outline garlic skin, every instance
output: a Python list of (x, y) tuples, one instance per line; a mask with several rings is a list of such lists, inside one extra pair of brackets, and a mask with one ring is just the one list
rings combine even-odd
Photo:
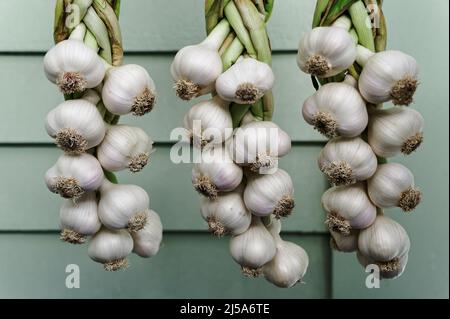
[(101, 143), (105, 135), (105, 125), (103, 120), (95, 105), (85, 100), (80, 99), (78, 100), (69, 100), (62, 103), (47, 114), (45, 127), (48, 135), (55, 139), (56, 145), (66, 153), (72, 155), (77, 155), (82, 153), (89, 149), (94, 147)]
[(131, 233), (133, 239), (134, 245), (133, 252), (142, 257), (147, 258), (151, 257), (157, 254), (159, 250), (161, 244), (163, 233), (163, 227), (159, 215), (154, 211), (149, 209), (145, 211), (146, 217), (146, 223), (143, 229), (139, 230), (141, 231)]
[(250, 226), (252, 215), (246, 207), (243, 200), (241, 191), (237, 190), (219, 195), (216, 199), (212, 200), (202, 196), (200, 200), (201, 205), (200, 211), (203, 218), (208, 224), (210, 231), (216, 236), (220, 237), (227, 234), (238, 235), (246, 231)]
[(329, 189), (322, 195), (321, 202), (323, 207), (327, 213), (326, 223), (330, 230), (345, 235), (350, 235), (350, 231), (353, 229), (363, 229), (371, 225), (374, 221), (376, 217), (376, 208), (372, 203), (367, 195), (365, 183), (360, 182), (355, 184), (344, 186), (337, 186)]
[(240, 126), (243, 126), (252, 122), (261, 121), (255, 117), (250, 110), (246, 112), (246, 113), (242, 119), (240, 123)]
[(201, 155), (202, 157), (200, 163), (195, 163), (192, 170), (192, 183), (196, 191), (210, 199), (215, 199), (219, 192), (228, 192), (237, 188), (241, 182), (243, 177), (243, 173), (242, 168), (235, 164), (232, 160), (227, 147), (218, 146), (210, 149), (203, 150)]
[(232, 136), (233, 128), (232, 118), (229, 109), (229, 103), (222, 100), (217, 96), (209, 100), (200, 102), (191, 107), (184, 117), (184, 126), (192, 140), (194, 145), (202, 147), (206, 146), (208, 143), (217, 144), (221, 144)]
[(128, 267), (128, 261), (126, 257), (132, 252), (133, 246), (133, 240), (130, 234), (125, 230), (112, 230), (105, 228), (103, 228), (93, 236), (89, 244), (88, 250), (88, 254), (91, 259), (97, 262), (102, 263), (106, 271), (116, 271)]
[(101, 228), (101, 224), (98, 218), (97, 211), (97, 200), (95, 192), (87, 192), (75, 202), (72, 200), (65, 200), (60, 209), (60, 226), (61, 232), (60, 239), (73, 244), (83, 244), (86, 240), (86, 236), (94, 235)]
[(359, 79), (359, 90), (366, 101), (375, 104), (380, 104), (392, 100), (395, 105), (408, 105), (412, 103), (414, 94), (418, 85), (418, 68), (416, 60), (412, 57), (400, 51), (391, 50), (376, 53), (368, 59), (363, 69)]
[(321, 171), (326, 175), (333, 186), (349, 185), (359, 181), (363, 181), (371, 177), (375, 172), (377, 168), (377, 159), (370, 146), (363, 140), (359, 137), (350, 138), (336, 137), (329, 141), (320, 153), (318, 160), (318, 165)]
[(111, 69), (107, 72), (102, 91), (102, 99), (106, 108), (112, 113), (118, 115), (124, 115), (130, 113), (137, 116), (141, 116), (150, 112), (154, 107), (156, 96), (156, 91), (154, 82), (144, 67), (134, 64), (128, 64)]
[(81, 41), (69, 39), (60, 42), (47, 52), (44, 58), (44, 68), (45, 74), (50, 82), (57, 84), (62, 93), (67, 94), (79, 93), (88, 88), (93, 88), (99, 85), (102, 81), (105, 75), (105, 68), (101, 60), (98, 56), (96, 52), (87, 46)]
[(119, 229), (126, 228), (131, 232), (137, 232), (141, 230), (145, 227), (147, 220), (147, 212), (150, 202), (147, 192), (142, 188), (136, 185), (114, 184), (105, 179), (100, 188), (100, 200), (98, 206), (98, 212), (99, 218), (103, 225), (110, 229)]
[(273, 259), (263, 266), (263, 272), (265, 279), (277, 286), (283, 288), (288, 288), (292, 287), (299, 282), (301, 282), (305, 274), (306, 274), (309, 262), (309, 258), (305, 250), (301, 247), (291, 242), (285, 241), (282, 240), (279, 235), (274, 235), (276, 243), (276, 254)]
[[(101, 97), (98, 92), (94, 89), (87, 89), (84, 93), (81, 98), (82, 99), (86, 101), (92, 103), (90, 104), (96, 105), (100, 102), (101, 98)], [(99, 86), (101, 86), (100, 84)]]
[(104, 174), (100, 164), (95, 157), (86, 153), (76, 156), (68, 155), (64, 154), (59, 157), (57, 161), (45, 174), (45, 181), (47, 186), (50, 191), (59, 195), (64, 198), (68, 198), (77, 199), (86, 192), (94, 191), (98, 189), (102, 183), (104, 178)]
[(127, 168), (133, 173), (141, 171), (148, 163), (152, 149), (153, 142), (151, 139), (141, 128), (137, 127), (119, 124), (120, 125), (112, 125), (108, 126), (105, 137), (101, 144), (97, 147), (97, 157), (102, 167), (109, 171), (119, 171)]
[(414, 184), (414, 177), (411, 171), (406, 167), (398, 163), (389, 163), (379, 165), (375, 173), (368, 181), (368, 193), (370, 198), (375, 205), (382, 208), (399, 207), (405, 212), (409, 212), (415, 209), (422, 199), (422, 192)]
[(330, 83), (324, 85), (303, 103), (302, 114), (305, 121), (326, 137), (331, 138), (338, 136), (349, 137), (354, 137), (360, 135), (366, 127), (368, 122), (368, 115), (365, 102), (355, 88), (345, 83)]
[(300, 43), (297, 58), (297, 63), (299, 67), (303, 72), (322, 78), (327, 78), (341, 73), (353, 64), (356, 58), (356, 46), (348, 31), (340, 27), (316, 27), (306, 34), (302, 39)]
[(405, 255), (407, 255), (410, 248), (410, 240), (404, 228), (397, 222), (383, 215), (378, 215), (373, 224), (369, 227), (360, 231), (358, 242), (358, 248), (361, 255), (379, 266), (382, 275), (392, 273), (396, 275), (402, 272), (406, 263), (403, 259)]
[(178, 51), (174, 58), (171, 67), (171, 74), (175, 84), (174, 88), (178, 97), (187, 101), (204, 94), (210, 93), (214, 87), (214, 83), (222, 72), (223, 68), (222, 61), (218, 51), (221, 45), (227, 36), (230, 30), (230, 25), (224, 18), (214, 29), (202, 43), (185, 47)]
[(253, 58), (244, 58), (239, 60), (232, 66), (218, 77), (215, 84), (217, 94), (224, 100), (240, 104), (253, 104), (263, 97), (266, 92), (272, 89), (275, 78), (274, 74), (270, 66)]
[(246, 124), (238, 128), (235, 132), (232, 141), (229, 146), (234, 160), (238, 165), (245, 166), (249, 166), (250, 170), (254, 172), (266, 173), (276, 167), (279, 158), (287, 154), (291, 149), (291, 140), (288, 134), (279, 128), (275, 123), (268, 121), (258, 121)]
[(252, 217), (252, 221), (250, 226), (244, 233), (234, 236), (230, 240), (230, 252), (232, 257), (242, 268), (243, 273), (247, 276), (256, 277), (260, 275), (262, 271), (261, 267), (274, 258), (276, 253), (276, 246), (275, 241), (270, 232), (266, 229), (259, 217)]
[(385, 157), (391, 157), (401, 153), (408, 155), (415, 151), (419, 147), (423, 141), (423, 137), (424, 119), (420, 113), (413, 109), (399, 106), (387, 109), (380, 109), (374, 110), (371, 114), (368, 129), (368, 141), (374, 151), (378, 156)]
[(359, 230), (352, 229), (349, 234), (345, 235), (341, 233), (330, 230), (331, 237), (330, 241), (330, 245), (332, 249), (342, 252), (352, 252), (357, 251), (358, 247), (358, 242)]
[(290, 215), (295, 205), (293, 197), (294, 192), (294, 188), (292, 180), (288, 173), (282, 169), (278, 168), (274, 174), (253, 175), (248, 177), (247, 184), (244, 193), (244, 200), (245, 204), (254, 215), (262, 217), (274, 214), (276, 218), (286, 217)]

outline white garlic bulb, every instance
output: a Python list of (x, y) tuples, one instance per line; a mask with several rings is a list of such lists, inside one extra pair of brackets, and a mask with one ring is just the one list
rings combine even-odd
[(93, 236), (89, 244), (88, 250), (88, 254), (91, 259), (95, 261), (103, 264), (105, 270), (110, 271), (116, 271), (128, 267), (128, 263), (127, 256), (132, 252), (133, 246), (133, 240), (130, 234), (125, 230), (114, 230), (103, 228)]
[(419, 147), (423, 141), (423, 134), (424, 120), (421, 114), (415, 110), (407, 107), (400, 106), (387, 109), (380, 109), (374, 110), (371, 114), (368, 129), (368, 141), (373, 150), (378, 156), (385, 157), (391, 157), (401, 153), (408, 155), (415, 151)]
[(369, 198), (366, 191), (366, 183), (360, 182), (355, 184), (343, 186), (337, 186), (329, 189), (322, 195), (321, 202), (323, 207), (327, 213), (326, 223), (330, 230), (345, 235), (350, 235), (350, 231), (353, 229), (363, 229), (371, 225), (374, 221), (376, 217), (376, 208), (372, 203)]
[(135, 232), (139, 231), (145, 227), (147, 216), (146, 212), (148, 211), (150, 201), (147, 192), (142, 188), (136, 185), (114, 184), (105, 179), (100, 188), (100, 198), (98, 206), (98, 213), (100, 220), (105, 227), (112, 229), (128, 228), (129, 232)]
[(316, 27), (306, 34), (300, 42), (297, 59), (297, 63), (300, 69), (304, 72), (322, 78), (327, 78), (338, 74), (344, 71), (353, 64), (356, 58), (356, 46), (348, 31), (340, 27)]
[(197, 45), (188, 46), (183, 48), (177, 52), (171, 66), (171, 74), (175, 84), (175, 88), (177, 96), (184, 100), (190, 100), (195, 97), (211, 92), (214, 88), (214, 84), (216, 80), (222, 72), (223, 68), (221, 58), (218, 52), (221, 45), (227, 36), (230, 30), (230, 25), (224, 18), (208, 36), (203, 42)]
[(220, 194), (215, 199), (211, 200), (205, 197), (201, 197), (201, 214), (204, 220), (208, 223), (209, 229), (214, 235), (220, 237), (227, 234), (236, 235), (240, 234), (247, 230), (251, 222), (251, 214), (246, 207), (242, 198), (242, 195), (239, 189), (231, 192)]
[(289, 288), (295, 285), (296, 283), (301, 282), (307, 270), (309, 262), (309, 258), (305, 250), (298, 245), (291, 242), (285, 241), (282, 240), (278, 233), (271, 233), (276, 243), (276, 253), (273, 259), (263, 266), (263, 272), (265, 279), (277, 286), (283, 288)]
[(113, 114), (122, 115), (130, 113), (137, 116), (145, 115), (153, 109), (156, 95), (154, 82), (146, 70), (141, 66), (134, 64), (128, 64), (111, 69), (107, 72), (102, 91), (102, 99), (106, 108)]
[(272, 89), (275, 79), (274, 74), (270, 66), (251, 57), (239, 60), (231, 67), (217, 78), (215, 86), (216, 92), (222, 99), (240, 104), (253, 104), (263, 97), (266, 92)]
[(242, 268), (243, 273), (248, 276), (257, 277), (262, 271), (261, 267), (274, 258), (276, 251), (276, 247), (274, 239), (270, 233), (263, 224), (259, 217), (254, 216), (250, 226), (244, 233), (234, 236), (230, 240), (230, 252), (232, 257)]
[(251, 171), (263, 173), (270, 171), (277, 166), (278, 159), (288, 153), (291, 148), (291, 140), (288, 134), (279, 128), (275, 123), (268, 121), (258, 121), (249, 123), (238, 128), (235, 132), (230, 147), (234, 161), (241, 166), (250, 166)]
[(330, 246), (334, 249), (341, 252), (353, 252), (357, 250), (358, 248), (358, 242), (359, 230), (353, 229), (351, 229), (349, 234), (345, 235), (339, 232), (335, 232), (332, 230), (330, 230), (331, 237), (330, 242)]
[(201, 194), (211, 199), (216, 198), (219, 192), (228, 192), (237, 188), (241, 182), (243, 177), (243, 173), (242, 168), (235, 164), (232, 160), (227, 147), (219, 146), (201, 151), (201, 163), (195, 163), (192, 170), (192, 182), (195, 189)]
[(407, 212), (414, 210), (420, 202), (422, 197), (422, 193), (414, 184), (414, 177), (411, 171), (406, 167), (398, 163), (388, 163), (386, 164), (379, 165), (375, 173), (368, 181), (368, 193), (373, 203), (379, 207), (383, 208), (398, 207)]
[(328, 178), (331, 184), (336, 186), (352, 184), (358, 181), (364, 181), (373, 175), (377, 167), (377, 159), (370, 146), (363, 140), (359, 137), (350, 138), (336, 137), (329, 141), (322, 150), (319, 156), (318, 163), (320, 169)]
[[(100, 102), (101, 98), (98, 92), (94, 89), (87, 89), (81, 97), (81, 99), (91, 103), (91, 104), (96, 105)], [(101, 86), (100, 84), (99, 86)]]
[(373, 224), (369, 227), (360, 231), (358, 242), (358, 247), (360, 254), (379, 266), (381, 274), (388, 274), (392, 272), (396, 274), (403, 271), (404, 267), (402, 260), (403, 257), (408, 254), (410, 247), (410, 241), (408, 235), (402, 226), (394, 220), (382, 215), (378, 215)]
[(290, 215), (295, 205), (293, 196), (294, 188), (292, 180), (288, 173), (282, 169), (278, 168), (275, 173), (271, 174), (255, 175), (248, 176), (247, 184), (244, 193), (244, 201), (249, 210), (256, 216), (266, 216), (274, 214), (276, 218), (286, 217)]
[(56, 145), (68, 154), (76, 155), (85, 152), (86, 150), (96, 146), (102, 141), (105, 135), (105, 125), (103, 120), (95, 105), (83, 99), (77, 100), (69, 100), (62, 103), (57, 107), (48, 113), (46, 119), (46, 131), (55, 141)]
[(68, 39), (60, 42), (47, 52), (44, 58), (44, 69), (47, 79), (53, 83), (57, 84), (61, 91), (65, 94), (79, 93), (88, 88), (93, 88), (99, 85), (102, 81), (105, 75), (105, 68), (101, 60), (98, 56), (96, 52), (87, 46), (81, 41)]
[(73, 244), (82, 244), (86, 241), (86, 236), (94, 235), (99, 230), (101, 226), (97, 213), (97, 200), (95, 192), (89, 192), (84, 194), (75, 202), (72, 200), (65, 200), (60, 209), (60, 226), (61, 232), (60, 239)]
[(148, 258), (153, 256), (157, 254), (159, 250), (161, 244), (163, 233), (163, 229), (161, 221), (159, 215), (154, 211), (149, 209), (145, 211), (146, 217), (146, 222), (144, 228), (136, 232), (131, 233), (133, 239), (134, 245), (133, 252), (142, 257)]
[(107, 130), (105, 137), (97, 149), (97, 156), (99, 161), (103, 168), (110, 171), (119, 171), (127, 168), (132, 172), (138, 172), (146, 166), (149, 160), (152, 149), (153, 142), (151, 139), (141, 128), (127, 125), (110, 125)]
[(329, 138), (337, 136), (350, 137), (354, 137), (360, 135), (366, 127), (368, 122), (368, 115), (365, 102), (355, 88), (345, 83), (330, 83), (324, 85), (303, 103), (302, 114), (306, 122), (314, 127), (318, 131)]
[(233, 127), (232, 118), (229, 109), (229, 103), (222, 100), (217, 96), (210, 100), (200, 102), (191, 107), (184, 117), (184, 126), (193, 142), (194, 145), (202, 147), (209, 143), (217, 144), (221, 144), (230, 138), (233, 132)]
[(380, 104), (392, 100), (395, 105), (408, 105), (412, 103), (414, 94), (418, 85), (418, 68), (416, 60), (412, 57), (402, 52), (392, 50), (388, 51), (378, 52), (368, 59), (361, 73), (359, 80), (359, 89), (363, 97), (369, 102), (375, 104)]
[(97, 190), (103, 182), (104, 174), (100, 164), (95, 157), (84, 152), (83, 154), (75, 156), (65, 154), (60, 156), (55, 164), (45, 173), (45, 181), (48, 189), (64, 198), (71, 198), (75, 199), (80, 197), (83, 193)]

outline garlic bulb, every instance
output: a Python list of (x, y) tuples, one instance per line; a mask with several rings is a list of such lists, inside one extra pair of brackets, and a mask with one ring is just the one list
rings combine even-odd
[(301, 282), (307, 270), (309, 262), (309, 258), (305, 250), (301, 247), (291, 242), (285, 241), (282, 240), (278, 233), (271, 233), (276, 243), (276, 253), (273, 259), (263, 266), (263, 272), (265, 279), (279, 287), (284, 288), (289, 288), (295, 285), (296, 283)]
[(197, 192), (211, 199), (215, 199), (219, 192), (228, 192), (236, 189), (242, 181), (243, 175), (242, 168), (235, 164), (232, 160), (227, 147), (218, 146), (213, 148), (202, 151), (201, 158), (201, 162), (194, 164), (192, 171), (192, 183)]
[(171, 66), (171, 73), (172, 77), (175, 82), (175, 88), (177, 96), (184, 100), (190, 100), (195, 97), (211, 92), (214, 87), (215, 81), (223, 71), (222, 61), (218, 51), (221, 45), (227, 36), (230, 30), (230, 25), (224, 18), (215, 28), (203, 42), (197, 45), (189, 46), (185, 47), (178, 51)]
[(308, 124), (313, 125), (315, 129), (327, 137), (331, 138), (336, 136), (353, 137), (360, 135), (366, 127), (368, 122), (368, 116), (366, 106), (364, 101), (357, 90), (353, 87), (344, 83), (330, 83), (324, 85), (303, 103), (302, 114), (305, 120)]
[(119, 171), (127, 168), (132, 172), (138, 172), (144, 168), (147, 165), (152, 149), (153, 142), (150, 138), (141, 128), (127, 125), (111, 125), (108, 128), (104, 139), (97, 149), (97, 156), (99, 161), (103, 168), (110, 171)]
[(68, 39), (60, 42), (47, 52), (44, 58), (44, 71), (49, 81), (58, 85), (62, 93), (67, 94), (79, 93), (88, 88), (93, 88), (99, 85), (102, 81), (105, 75), (105, 68), (101, 60), (98, 56), (96, 52), (87, 46), (81, 41)]
[(138, 186), (132, 185), (114, 184), (105, 179), (100, 188), (100, 200), (98, 206), (98, 215), (103, 225), (111, 229), (116, 229), (127, 228), (131, 232), (135, 232), (139, 231), (145, 227), (147, 219), (147, 212), (149, 205), (149, 197), (145, 190)]
[(263, 224), (260, 218), (254, 216), (250, 226), (244, 233), (234, 236), (230, 240), (230, 252), (232, 257), (242, 268), (243, 273), (248, 276), (257, 277), (262, 271), (261, 267), (274, 258), (276, 251), (276, 247), (274, 239), (270, 233)]
[(422, 196), (421, 192), (414, 184), (414, 177), (410, 170), (404, 166), (398, 163), (388, 163), (377, 166), (378, 168), (373, 176), (368, 181), (368, 193), (373, 203), (379, 207), (383, 208), (398, 207), (407, 212), (414, 210), (421, 200)]
[(359, 79), (359, 89), (363, 97), (369, 102), (375, 104), (380, 104), (392, 100), (395, 105), (408, 105), (412, 103), (414, 94), (418, 85), (418, 68), (416, 60), (412, 57), (402, 52), (392, 50), (377, 53), (368, 59), (363, 69)]
[(363, 229), (369, 226), (374, 222), (376, 215), (376, 208), (370, 200), (366, 192), (366, 184), (361, 182), (355, 184), (344, 186), (338, 186), (328, 189), (323, 195), (321, 201), (324, 208), (327, 213), (326, 223), (330, 230), (345, 235), (350, 235), (350, 231), (353, 229)]
[(300, 42), (297, 59), (297, 63), (300, 69), (304, 72), (322, 78), (327, 78), (341, 73), (353, 64), (356, 58), (356, 46), (348, 31), (340, 27), (316, 27), (306, 34)]
[(341, 252), (353, 252), (357, 250), (358, 248), (358, 242), (359, 230), (352, 229), (349, 234), (345, 235), (341, 233), (330, 230), (331, 237), (330, 242), (330, 246), (334, 249)]
[(128, 267), (128, 261), (126, 257), (132, 252), (133, 246), (133, 240), (130, 234), (125, 230), (112, 230), (105, 228), (103, 228), (93, 236), (89, 244), (88, 253), (89, 257), (95, 261), (103, 264), (105, 270), (110, 271), (116, 271)]
[(159, 250), (161, 244), (163, 233), (162, 224), (158, 214), (152, 210), (149, 209), (145, 211), (146, 217), (146, 222), (144, 228), (137, 232), (131, 233), (133, 239), (134, 245), (133, 252), (142, 257), (148, 258), (156, 255)]
[(360, 254), (368, 260), (372, 261), (380, 267), (380, 271), (383, 276), (386, 274), (392, 273), (397, 274), (402, 272), (406, 263), (403, 259), (405, 255), (407, 255), (410, 248), (410, 240), (404, 228), (397, 222), (383, 215), (379, 215), (371, 226), (365, 229), (360, 231), (358, 242), (358, 247)]
[(293, 183), (291, 178), (287, 172), (279, 168), (272, 174), (255, 175), (249, 176), (244, 193), (244, 201), (249, 210), (256, 216), (267, 216), (271, 214), (274, 214), (276, 218), (286, 217), (290, 215), (295, 205), (293, 197), (294, 189)]
[(377, 167), (377, 159), (370, 146), (359, 137), (350, 138), (336, 137), (329, 141), (322, 150), (319, 156), (318, 163), (320, 169), (328, 178), (331, 184), (336, 186), (347, 185), (360, 181), (366, 180), (374, 174)]
[(413, 109), (405, 107), (394, 107), (387, 109), (378, 109), (373, 111), (370, 117), (368, 129), (368, 140), (374, 152), (381, 157), (391, 157), (401, 153), (408, 155), (417, 149), (421, 144), (423, 140), (423, 135), (424, 119), (420, 113)]
[(102, 141), (105, 135), (105, 125), (103, 120), (95, 105), (81, 99), (79, 100), (69, 100), (62, 103), (57, 107), (49, 112), (46, 118), (46, 131), (55, 141), (56, 145), (68, 154), (76, 155), (85, 152), (86, 150), (96, 146)]
[(106, 108), (113, 114), (122, 115), (130, 113), (137, 116), (145, 115), (153, 109), (155, 101), (155, 86), (154, 82), (144, 67), (134, 64), (128, 64), (111, 69), (107, 72), (102, 91), (102, 99)]
[(251, 214), (246, 207), (242, 198), (242, 195), (239, 189), (231, 192), (225, 193), (218, 196), (213, 200), (203, 197), (200, 199), (201, 203), (201, 214), (205, 221), (208, 223), (209, 229), (214, 235), (220, 237), (227, 234), (236, 235), (240, 234), (246, 231), (250, 225), (251, 221)]
[(249, 166), (252, 171), (261, 173), (272, 170), (277, 164), (279, 158), (287, 154), (291, 148), (291, 140), (288, 134), (281, 130), (275, 123), (267, 121), (258, 121), (249, 123), (238, 128), (235, 132), (230, 147), (232, 151), (233, 160), (238, 164), (242, 166)]
[(273, 72), (269, 65), (252, 58), (244, 58), (239, 60), (231, 67), (217, 78), (215, 86), (217, 93), (222, 99), (240, 104), (253, 104), (263, 97), (266, 92), (272, 89), (275, 80)]
[(95, 192), (87, 192), (75, 202), (72, 200), (66, 200), (62, 205), (60, 209), (60, 224), (61, 234), (60, 239), (73, 244), (81, 244), (85, 242), (87, 236), (93, 235), (100, 229), (101, 225), (97, 213), (97, 200)]
[(209, 143), (217, 144), (221, 144), (229, 138), (231, 137), (233, 130), (232, 118), (229, 109), (229, 103), (222, 100), (217, 96), (212, 99), (198, 103), (191, 107), (184, 117), (184, 126), (192, 140), (194, 145), (202, 147)]
[(77, 156), (67, 155), (61, 155), (55, 164), (45, 173), (45, 181), (48, 189), (64, 198), (71, 198), (76, 199), (80, 197), (83, 193), (97, 190), (103, 182), (104, 176), (103, 171), (100, 164), (95, 157), (86, 153)]

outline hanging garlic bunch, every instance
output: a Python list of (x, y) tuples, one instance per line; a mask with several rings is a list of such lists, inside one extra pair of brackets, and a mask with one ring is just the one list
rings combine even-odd
[[(271, 49), (265, 25), (273, 8), (273, 0), (262, 0), (258, 2), (250, 0), (209, 0), (205, 2), (207, 38), (200, 44), (183, 48), (177, 53), (171, 66), (171, 72), (177, 96), (186, 101), (208, 93), (213, 95), (212, 99), (202, 101), (192, 106), (185, 115), (183, 125), (194, 149), (194, 166), (192, 172), (192, 183), (196, 191), (201, 194), (200, 211), (212, 234), (219, 237), (230, 235), (230, 252), (232, 257), (242, 268), (244, 274), (255, 277), (264, 271), (267, 280), (281, 287), (290, 287), (302, 278), (307, 268), (307, 254), (299, 247), (282, 241), (277, 232), (277, 241), (268, 230), (270, 219), (288, 216), (294, 208), (293, 183), (288, 173), (278, 167), (278, 159), (286, 155), (291, 149), (291, 140), (288, 134), (271, 121), (274, 108), (272, 90), (275, 78), (271, 65)], [(264, 268), (269, 262), (271, 267)], [(282, 267), (285, 262), (288, 268)]]
[[(330, 139), (321, 152), (318, 161), (319, 168), (328, 178), (333, 187), (322, 195), (322, 205), (327, 214), (325, 222), (330, 230), (332, 248), (344, 252), (356, 252), (361, 265), (378, 264), (383, 278), (395, 278), (403, 272), (408, 259), (409, 243), (408, 235), (401, 226), (383, 215), (381, 208), (399, 207), (408, 212), (414, 209), (421, 202), (422, 192), (415, 186), (413, 174), (403, 165), (387, 162), (386, 158), (402, 153), (408, 156), (422, 144), (424, 120), (420, 113), (406, 106), (411, 104), (418, 85), (418, 68), (416, 60), (407, 54), (395, 50), (385, 51), (387, 39), (386, 23), (382, 9), (382, 1), (354, 1), (343, 7), (341, 2), (330, 1), (317, 1), (313, 22), (313, 29), (301, 40), (297, 60), (301, 70), (312, 75), (313, 85), (318, 91), (304, 102), (302, 112), (305, 121)], [(383, 107), (384, 102), (392, 102), (395, 106)], [(372, 23), (371, 28), (366, 27), (368, 22)]]
[[(46, 131), (64, 153), (45, 174), (45, 181), (48, 189), (66, 199), (60, 208), (60, 239), (73, 244), (84, 244), (91, 235), (88, 253), (93, 260), (104, 264), (106, 270), (113, 271), (125, 268), (128, 264), (127, 257), (132, 251), (142, 257), (150, 257), (157, 253), (162, 239), (162, 226), (158, 215), (149, 209), (149, 195), (141, 188), (134, 185), (119, 185), (113, 172), (128, 168), (133, 172), (139, 172), (148, 162), (153, 142), (141, 128), (124, 125), (117, 125), (120, 115), (131, 113), (135, 115), (144, 115), (153, 109), (156, 94), (154, 82), (144, 68), (134, 64), (121, 66), (123, 55), (121, 34), (117, 16), (119, 12), (120, 1), (77, 1), (73, 5), (70, 1), (56, 0), (54, 37), (56, 44), (44, 57), (44, 70), (48, 79), (59, 87), (66, 100), (47, 114), (46, 121)], [(72, 12), (72, 5), (77, 7), (73, 12), (76, 16), (73, 22), (78, 24), (69, 26), (66, 22), (67, 13)]]

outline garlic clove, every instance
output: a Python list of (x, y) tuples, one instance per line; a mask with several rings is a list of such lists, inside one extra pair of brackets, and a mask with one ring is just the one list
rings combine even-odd
[(146, 217), (146, 222), (144, 228), (136, 232), (131, 233), (134, 243), (133, 252), (142, 257), (146, 258), (151, 257), (157, 254), (159, 250), (161, 244), (163, 233), (163, 227), (160, 219), (158, 214), (152, 210), (149, 209), (145, 211)]
[(423, 137), (424, 119), (420, 113), (413, 109), (405, 107), (392, 107), (394, 108), (374, 110), (371, 115), (368, 130), (368, 141), (374, 151), (378, 156), (385, 157), (391, 157), (401, 153), (408, 155), (415, 151), (419, 147), (423, 141)]
[(156, 91), (154, 82), (144, 67), (134, 64), (129, 64), (114, 68), (108, 71), (102, 90), (102, 99), (106, 107), (112, 114), (123, 115), (130, 113), (137, 116), (141, 116), (150, 112), (154, 107), (156, 96)]
[(97, 213), (97, 200), (95, 192), (88, 192), (83, 195), (75, 202), (72, 200), (65, 200), (60, 209), (60, 226), (61, 232), (60, 239), (73, 244), (82, 244), (86, 241), (86, 237), (94, 234), (100, 229), (101, 225)]
[(60, 42), (47, 52), (44, 58), (44, 69), (47, 79), (53, 83), (57, 84), (63, 94), (70, 94), (83, 92), (86, 88), (93, 88), (101, 83), (105, 75), (105, 68), (102, 63), (96, 52), (87, 46), (81, 41), (70, 39)]
[(416, 60), (412, 57), (400, 51), (391, 50), (377, 53), (368, 59), (361, 73), (359, 80), (359, 88), (362, 95), (368, 102), (375, 104), (380, 104), (392, 100), (395, 105), (408, 105), (412, 103), (414, 95), (418, 85), (418, 68)]
[(337, 137), (330, 140), (322, 150), (318, 159), (318, 165), (320, 169), (328, 178), (331, 184), (337, 186), (353, 184), (358, 181), (363, 181), (369, 178), (375, 173), (377, 166), (377, 158), (369, 145), (359, 137), (349, 138)]
[(332, 249), (342, 252), (353, 252), (357, 250), (358, 248), (358, 242), (359, 230), (352, 229), (349, 234), (344, 235), (344, 234), (330, 230), (331, 237), (330, 240), (330, 245)]
[(316, 27), (306, 34), (300, 42), (297, 58), (297, 63), (299, 67), (303, 72), (322, 78), (327, 78), (338, 74), (344, 71), (353, 64), (356, 58), (356, 46), (352, 38), (349, 34), (347, 30), (339, 27)]
[(256, 277), (260, 275), (262, 271), (261, 267), (274, 258), (276, 251), (276, 247), (274, 239), (269, 231), (267, 230), (258, 217), (252, 217), (252, 221), (250, 226), (244, 233), (234, 236), (230, 240), (230, 252), (232, 257), (242, 268), (244, 275), (252, 277)]
[(378, 168), (374, 175), (368, 180), (368, 193), (373, 203), (379, 207), (383, 208), (398, 207), (402, 208), (403, 211), (408, 212), (414, 210), (421, 201), (422, 197), (421, 191), (414, 184), (414, 177), (411, 171), (400, 163), (388, 163), (377, 166)]
[(105, 228), (103, 228), (93, 236), (89, 244), (88, 250), (88, 254), (91, 259), (97, 262), (102, 263), (106, 271), (116, 271), (128, 267), (128, 263), (127, 256), (132, 252), (133, 246), (133, 240), (130, 234), (125, 230), (112, 230)]
[(294, 189), (292, 179), (286, 171), (278, 168), (274, 174), (255, 175), (249, 176), (244, 193), (244, 201), (249, 210), (256, 216), (267, 216), (274, 214), (276, 218), (286, 217), (290, 215), (295, 205), (293, 197)]
[(96, 146), (101, 143), (105, 135), (106, 128), (103, 120), (95, 105), (85, 100), (69, 100), (62, 103), (47, 114), (46, 121), (46, 130), (49, 136), (55, 139), (56, 145), (66, 153), (72, 155), (79, 155), (87, 150)]
[(48, 189), (64, 198), (68, 198), (77, 199), (86, 192), (97, 190), (103, 182), (104, 176), (103, 171), (99, 163), (95, 157), (86, 153), (77, 156), (67, 155), (61, 155), (55, 164), (45, 173), (45, 181)]

